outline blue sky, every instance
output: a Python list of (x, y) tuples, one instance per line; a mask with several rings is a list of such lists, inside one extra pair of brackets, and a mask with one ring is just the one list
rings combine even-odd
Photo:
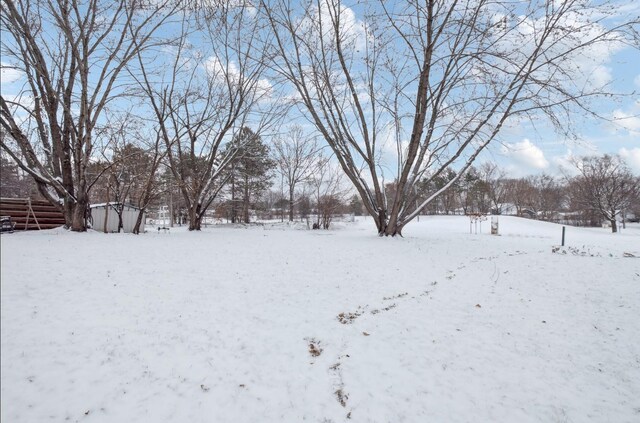
[[(559, 175), (561, 167), (570, 168), (569, 161), (571, 157), (606, 153), (611, 154), (620, 154), (636, 174), (640, 174), (640, 51), (629, 47), (613, 51), (600, 50), (593, 53), (600, 56), (590, 58), (599, 63), (595, 69), (597, 79), (610, 83), (613, 91), (627, 93), (627, 95), (613, 99), (604, 99), (594, 104), (593, 110), (609, 120), (598, 120), (577, 115), (576, 124), (577, 139), (566, 139), (554, 132), (550, 125), (543, 122), (532, 128), (527, 122), (516, 122), (504, 128), (501, 143), (495, 143), (479, 157), (479, 162), (490, 160), (499, 163), (510, 176), (522, 176), (544, 172)], [(5, 58), (2, 58), (1, 81), (1, 94), (10, 97), (17, 94), (24, 81), (20, 73), (10, 68)], [(640, 12), (640, 6), (632, 2), (623, 2), (628, 5), (624, 11), (630, 16), (637, 16)], [(353, 7), (354, 15), (358, 20), (359, 7)]]
[(492, 160), (502, 163), (505, 169), (514, 176), (542, 173), (560, 174), (560, 168), (570, 169), (569, 158), (573, 156), (604, 154), (620, 154), (635, 173), (640, 175), (640, 51), (628, 47), (609, 56), (605, 56), (602, 63), (603, 77), (609, 80), (613, 91), (627, 94), (614, 99), (601, 99), (594, 106), (594, 110), (608, 120), (600, 120), (589, 118), (577, 125), (578, 139), (565, 139), (557, 135), (548, 127), (538, 128), (537, 132), (525, 127), (520, 127), (513, 130), (506, 145), (492, 145), (489, 153), (480, 160)]
[[(640, 50), (618, 44), (609, 48), (603, 45), (595, 46), (576, 58), (572, 65), (579, 67), (596, 86), (607, 86), (607, 91), (625, 94), (617, 97), (599, 98), (591, 104), (591, 110), (604, 119), (597, 119), (584, 113), (573, 116), (574, 137), (570, 138), (558, 134), (549, 122), (542, 119), (533, 128), (528, 121), (511, 120), (504, 128), (500, 138), (478, 157), (478, 162), (491, 161), (498, 163), (508, 175), (516, 177), (542, 173), (560, 175), (565, 172), (571, 173), (573, 167), (571, 163), (572, 158), (587, 155), (620, 154), (634, 172), (640, 175)], [(621, 7), (615, 14), (604, 19), (603, 25), (608, 26), (640, 16), (640, 2), (622, 1), (613, 3)], [(353, 20), (354, 32), (358, 32), (358, 22), (363, 16), (363, 2), (343, 1), (344, 7), (349, 7), (354, 16), (346, 15), (347, 21)], [(388, 168), (387, 177), (393, 174), (395, 145), (392, 145), (382, 166)], [(389, 1), (390, 8), (401, 3)], [(585, 75), (575, 77), (581, 79)]]

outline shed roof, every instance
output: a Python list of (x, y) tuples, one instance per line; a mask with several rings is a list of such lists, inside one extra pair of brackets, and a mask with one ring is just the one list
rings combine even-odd
[(127, 204), (115, 202), (110, 202), (106, 203), (91, 204), (89, 208), (103, 208), (109, 206), (114, 207), (123, 205), (121, 206), (132, 208), (138, 210), (140, 210), (140, 208), (130, 204)]

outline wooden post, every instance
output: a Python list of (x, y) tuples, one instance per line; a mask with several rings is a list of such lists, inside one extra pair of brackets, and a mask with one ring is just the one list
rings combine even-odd
[(564, 246), (565, 244), (565, 232), (566, 228), (564, 225), (562, 228), (562, 241), (561, 245)]
[[(28, 205), (29, 211), (33, 216), (35, 222), (38, 228), (38, 230), (41, 230), (37, 217), (32, 207), (30, 198), (28, 198)], [(25, 229), (26, 231), (26, 227), (25, 225)]]
[(498, 217), (496, 216), (492, 216), (491, 219), (491, 234), (494, 235), (498, 235), (499, 233), (499, 226)]

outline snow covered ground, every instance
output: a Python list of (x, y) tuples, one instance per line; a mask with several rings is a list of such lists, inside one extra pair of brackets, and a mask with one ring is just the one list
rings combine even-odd
[(332, 231), (289, 230), (280, 224), (248, 228), (214, 227), (195, 234), (176, 228), (169, 234), (78, 234), (55, 230), (1, 236), (1, 421), (6, 422), (76, 421), (83, 422), (598, 422), (640, 422), (640, 259), (626, 256), (640, 256), (640, 228), (636, 225), (614, 236), (605, 229), (567, 228), (567, 247), (552, 253), (552, 247), (560, 243), (561, 226), (514, 218), (500, 217), (501, 236), (488, 236), (489, 222), (483, 222), (483, 234), (470, 235), (467, 217), (431, 217), (407, 226), (404, 239), (378, 239), (370, 221), (357, 222)]

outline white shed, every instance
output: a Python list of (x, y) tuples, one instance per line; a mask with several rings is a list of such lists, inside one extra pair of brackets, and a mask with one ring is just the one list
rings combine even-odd
[[(123, 232), (128, 233), (132, 232), (138, 217), (140, 209), (134, 206), (120, 203), (109, 203), (95, 204), (90, 206), (91, 214), (90, 221), (94, 230), (105, 232), (117, 232), (119, 219), (117, 210), (122, 209), (122, 214)], [(143, 215), (140, 228), (140, 232), (144, 232), (145, 216)]]

